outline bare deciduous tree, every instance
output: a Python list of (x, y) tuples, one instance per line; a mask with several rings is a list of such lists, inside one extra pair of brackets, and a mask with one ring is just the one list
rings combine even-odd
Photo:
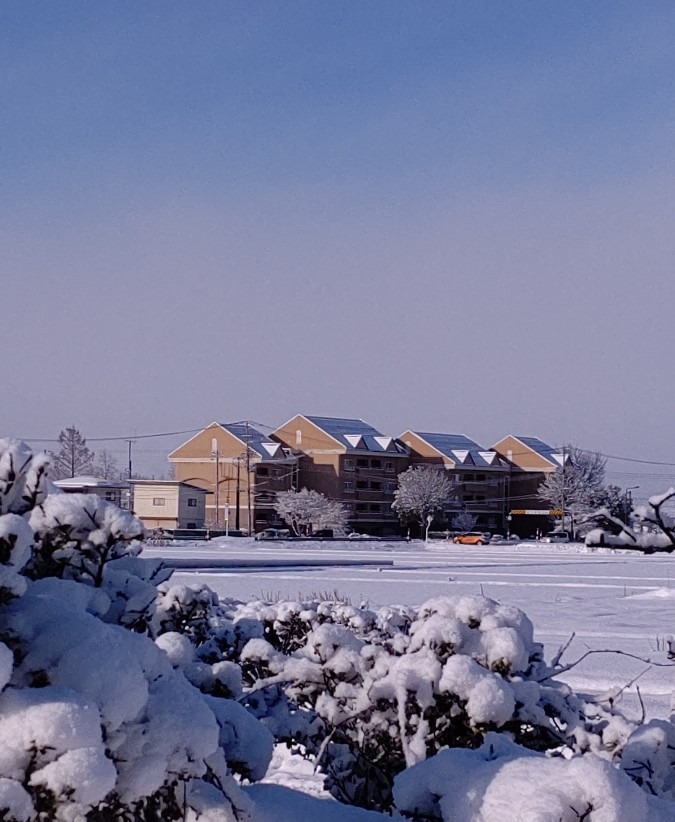
[(554, 507), (577, 518), (585, 515), (598, 506), (593, 502), (604, 486), (606, 459), (599, 454), (583, 450), (570, 445), (564, 447), (565, 463), (546, 478), (539, 487), (538, 494), (540, 498)]
[(433, 466), (413, 466), (398, 476), (398, 487), (394, 493), (394, 501), (392, 505), (402, 522), (414, 521), (419, 523), (427, 540), (429, 529), (435, 515), (443, 510), (453, 493), (453, 488), (452, 484), (446, 475), (444, 469)]
[(471, 531), (474, 527), (477, 520), (476, 516), (464, 510), (453, 518), (453, 526), (460, 531)]
[(104, 449), (97, 453), (96, 461), (93, 468), (95, 475), (103, 479), (110, 480), (116, 480), (121, 479), (121, 473), (118, 462), (112, 453), (106, 449)]

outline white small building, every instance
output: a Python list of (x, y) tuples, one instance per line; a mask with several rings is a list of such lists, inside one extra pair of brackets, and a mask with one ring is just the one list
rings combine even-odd
[(169, 530), (182, 529), (200, 529), (205, 527), (206, 508), (205, 503), (206, 491), (193, 485), (175, 480), (131, 480), (133, 491), (133, 512), (147, 528), (161, 528)]
[(109, 480), (93, 476), (83, 475), (54, 481), (54, 485), (62, 491), (68, 493), (75, 493), (94, 494), (123, 508), (129, 508), (130, 484), (125, 480)]

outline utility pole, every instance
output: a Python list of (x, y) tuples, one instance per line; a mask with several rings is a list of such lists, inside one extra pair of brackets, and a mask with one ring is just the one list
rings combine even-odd
[(132, 448), (133, 440), (127, 440), (128, 446), (128, 479), (132, 479)]
[(235, 527), (238, 532), (240, 528), (240, 480), (241, 458), (237, 457), (236, 461), (237, 465), (236, 478), (236, 496), (235, 519)]
[(250, 448), (249, 444), (250, 440), (249, 429), (249, 424), (247, 420), (245, 423), (246, 459), (247, 485), (247, 510), (248, 520), (247, 524), (249, 537), (254, 531), (254, 526), (252, 522), (251, 489), (251, 465)]
[(565, 531), (565, 484), (567, 480), (565, 453), (565, 444), (562, 447), (562, 466), (561, 489), (561, 531)]

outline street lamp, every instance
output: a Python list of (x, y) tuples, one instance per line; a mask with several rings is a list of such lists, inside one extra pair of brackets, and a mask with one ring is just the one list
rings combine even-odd
[(632, 496), (631, 492), (640, 488), (641, 486), (637, 485), (625, 489), (624, 500), (624, 518), (628, 526), (629, 522), (628, 522), (632, 508)]

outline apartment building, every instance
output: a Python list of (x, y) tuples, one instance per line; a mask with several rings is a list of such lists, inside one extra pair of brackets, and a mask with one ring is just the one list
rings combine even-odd
[(281, 524), (274, 507), (277, 492), (291, 489), (297, 485), (298, 458), (293, 455), (278, 442), (263, 434), (248, 422), (213, 422), (173, 451), (168, 458), (173, 466), (176, 479), (200, 487), (206, 491), (206, 518), (208, 527), (249, 532), (258, 531)]
[(348, 508), (350, 528), (357, 532), (378, 536), (391, 536), (401, 534), (400, 522), (391, 507), (397, 485), (398, 475), (408, 467), (407, 449), (399, 440), (383, 434), (361, 419), (303, 415), (299, 414), (275, 430), (271, 436), (299, 459), (298, 474), (298, 486), (315, 490), (343, 503)]
[(447, 471), (448, 479), (452, 482), (454, 491), (445, 512), (446, 524), (452, 528), (456, 517), (463, 511), (474, 516), (476, 529), (503, 533), (506, 529), (508, 504), (507, 499), (510, 469), (508, 464), (494, 449), (486, 449), (464, 435), (456, 434), (421, 432), (408, 430), (399, 436), (409, 451), (411, 465), (437, 465)]
[(552, 518), (561, 517), (561, 512), (552, 509), (538, 497), (538, 488), (546, 478), (564, 464), (565, 456), (563, 451), (548, 444), (536, 437), (508, 435), (491, 447), (510, 465), (509, 516), (509, 531), (522, 537), (534, 536), (537, 532), (544, 533), (551, 528)]

